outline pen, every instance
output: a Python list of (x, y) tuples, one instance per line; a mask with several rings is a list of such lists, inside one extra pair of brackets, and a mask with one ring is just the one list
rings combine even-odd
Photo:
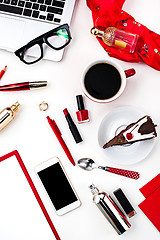
[(29, 90), (37, 88), (41, 88), (47, 86), (47, 81), (37, 81), (33, 82), (25, 82), (17, 83), (6, 85), (0, 86), (0, 91), (18, 91)]
[(1, 79), (6, 70), (7, 66), (5, 66), (4, 69), (1, 70), (0, 75), (0, 79)]
[(47, 119), (49, 124), (57, 138), (63, 149), (71, 163), (75, 166), (75, 163), (73, 158), (69, 150), (62, 137), (62, 135), (55, 121), (53, 120), (48, 116), (47, 115)]

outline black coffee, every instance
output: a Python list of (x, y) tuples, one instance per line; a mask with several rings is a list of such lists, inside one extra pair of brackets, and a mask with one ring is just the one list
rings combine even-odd
[(103, 100), (108, 99), (112, 97), (119, 91), (121, 84), (121, 77), (119, 71), (113, 66), (109, 64), (105, 63), (100, 63), (93, 65), (88, 71), (85, 76), (84, 83), (85, 83), (85, 87), (88, 93), (93, 97), (97, 99)]

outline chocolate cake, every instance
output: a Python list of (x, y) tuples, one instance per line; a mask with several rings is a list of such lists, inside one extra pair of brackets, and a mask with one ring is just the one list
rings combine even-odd
[(146, 115), (138, 120), (138, 121), (129, 125), (116, 136), (105, 144), (103, 147), (104, 149), (113, 146), (118, 145), (122, 145), (130, 143), (130, 144), (134, 143), (138, 141), (142, 141), (154, 138), (157, 136), (156, 129), (155, 130), (156, 125), (155, 125), (150, 117)]

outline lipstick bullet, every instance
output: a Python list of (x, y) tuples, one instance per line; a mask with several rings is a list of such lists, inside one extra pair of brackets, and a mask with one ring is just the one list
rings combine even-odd
[(77, 144), (78, 143), (80, 142), (83, 141), (78, 130), (71, 117), (66, 107), (63, 111), (66, 119), (68, 123), (69, 127), (70, 130)]

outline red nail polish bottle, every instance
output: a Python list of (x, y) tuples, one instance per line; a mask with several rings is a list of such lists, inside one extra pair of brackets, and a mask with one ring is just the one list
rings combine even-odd
[(82, 95), (78, 95), (76, 96), (78, 108), (79, 111), (76, 112), (78, 121), (78, 123), (82, 123), (87, 122), (89, 121), (88, 112), (88, 110), (85, 110), (84, 104), (83, 101)]

